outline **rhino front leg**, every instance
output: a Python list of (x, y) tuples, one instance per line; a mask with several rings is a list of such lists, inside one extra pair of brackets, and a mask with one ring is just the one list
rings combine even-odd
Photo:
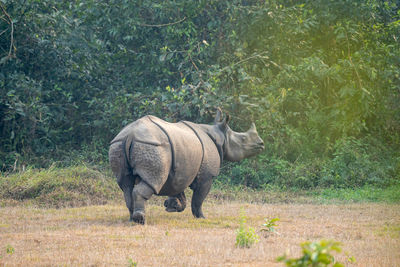
[(133, 211), (132, 220), (137, 223), (142, 224), (146, 223), (145, 222), (145, 203), (154, 193), (153, 189), (149, 186), (143, 181), (140, 181), (133, 189), (132, 193), (133, 205)]
[(165, 208), (166, 206), (166, 211), (169, 212), (182, 212), (186, 207), (186, 197), (184, 192), (181, 193), (173, 196), (170, 196), (164, 203)]
[(212, 177), (208, 178), (210, 179), (204, 179), (203, 178), (201, 182), (196, 182), (190, 186), (193, 191), (192, 201), (191, 204), (192, 214), (197, 218), (205, 218), (202, 211), (202, 205), (204, 200), (208, 194), (210, 190), (212, 183)]

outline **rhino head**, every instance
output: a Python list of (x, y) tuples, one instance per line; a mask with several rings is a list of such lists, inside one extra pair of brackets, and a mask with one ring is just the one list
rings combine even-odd
[(256, 155), (264, 149), (264, 142), (259, 136), (257, 132), (256, 127), (254, 123), (252, 123), (250, 129), (245, 132), (236, 132), (231, 129), (228, 124), (229, 120), (229, 115), (222, 119), (222, 113), (220, 109), (218, 109), (214, 125), (222, 132), (224, 136), (223, 154), (225, 160), (236, 162), (249, 157)]

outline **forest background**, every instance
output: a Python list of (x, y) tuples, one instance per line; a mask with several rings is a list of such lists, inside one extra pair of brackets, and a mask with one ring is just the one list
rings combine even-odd
[(147, 114), (153, 114), (169, 121), (188, 120), (201, 123), (210, 123), (218, 106), (232, 116), (231, 127), (238, 131), (246, 131), (253, 119), (267, 147), (259, 156), (238, 163), (225, 163), (215, 183), (221, 186), (245, 186), (257, 189), (280, 188), (308, 189), (317, 188), (358, 188), (371, 186), (375, 188), (400, 187), (400, 5), (398, 1), (362, 0), (315, 0), (311, 1), (277, 0), (235, 0), (231, 1), (203, 0), (192, 1), (176, 0), (159, 1), (95, 0), (54, 1), (50, 0), (0, 0), (0, 166), (3, 174), (30, 168), (64, 167), (86, 164), (104, 171), (108, 166), (107, 152), (110, 140), (128, 123)]

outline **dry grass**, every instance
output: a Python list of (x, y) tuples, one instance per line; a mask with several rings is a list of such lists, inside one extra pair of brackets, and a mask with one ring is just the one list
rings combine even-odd
[[(204, 210), (209, 219), (197, 220), (191, 216), (190, 208), (181, 213), (166, 213), (159, 202), (151, 202), (147, 209), (147, 225), (143, 226), (135, 225), (127, 221), (128, 213), (122, 203), (75, 208), (45, 209), (19, 205), (2, 207), (0, 211), (0, 266), (127, 266), (134, 261), (139, 267), (144, 266), (283, 266), (274, 259), (286, 252), (292, 256), (300, 256), (299, 244), (307, 240), (333, 239), (342, 242), (343, 250), (358, 260), (355, 264), (347, 262), (348, 256), (343, 252), (336, 258), (350, 266), (400, 266), (400, 205), (374, 204), (321, 205), (307, 204), (249, 204), (221, 201), (211, 203), (207, 201)], [(235, 234), (239, 221), (239, 211), (242, 206), (245, 210), (248, 218), (248, 225), (260, 229), (265, 218), (280, 217), (277, 229), (278, 233), (265, 238), (261, 235), (261, 241), (249, 249), (235, 248)], [(7, 245), (15, 249), (11, 255), (6, 253)]]

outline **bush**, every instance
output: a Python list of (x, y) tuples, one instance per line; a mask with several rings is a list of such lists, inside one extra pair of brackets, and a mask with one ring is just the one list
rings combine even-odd
[(300, 189), (327, 188), (357, 188), (369, 185), (382, 188), (398, 183), (400, 176), (400, 163), (399, 158), (395, 156), (395, 152), (385, 147), (385, 145), (373, 138), (369, 137), (364, 139), (346, 138), (340, 139), (331, 149), (332, 156), (328, 156), (302, 159), (292, 162), (285, 159), (277, 159), (272, 154), (270, 158), (266, 155), (261, 155), (256, 159), (249, 159), (239, 163), (235, 164), (228, 163), (223, 166), (221, 174), (217, 179), (217, 183), (226, 183), (233, 186), (243, 185), (255, 189), (261, 189), (273, 187)]
[(343, 267), (344, 265), (338, 262), (336, 262), (334, 256), (330, 253), (335, 252), (341, 252), (340, 243), (333, 241), (329, 241), (324, 240), (317, 242), (305, 242), (301, 244), (303, 256), (299, 258), (288, 258), (285, 254), (277, 259), (279, 262), (283, 262), (289, 267), (305, 267), (309, 266), (318, 267), (330, 266), (337, 267)]
[(396, 159), (392, 159), (390, 153), (384, 148), (366, 142), (362, 139), (347, 138), (338, 141), (333, 148), (333, 158), (324, 165), (321, 174), (321, 178), (318, 185), (322, 187), (347, 188), (355, 188), (367, 185), (372, 185), (380, 187), (385, 187), (394, 183), (396, 179), (396, 172), (395, 168), (396, 164)]
[(245, 213), (243, 209), (241, 210), (240, 219), (240, 223), (239, 227), (236, 232), (236, 241), (235, 245), (240, 248), (250, 248), (253, 244), (258, 243), (259, 239), (259, 237), (256, 233), (254, 228), (250, 227), (246, 227), (246, 221), (247, 221)]
[(264, 220), (265, 222), (262, 226), (262, 227), (260, 231), (266, 232), (268, 233), (272, 233), (276, 231), (275, 227), (277, 226), (276, 222), (280, 220), (279, 218), (275, 218), (269, 219), (265, 218)]
[(60, 168), (53, 167), (45, 170), (29, 169), (25, 171), (0, 177), (0, 199), (11, 199), (19, 201), (28, 200), (41, 206), (52, 207), (79, 206), (93, 204), (103, 204), (119, 195), (119, 190), (116, 182), (112, 179), (93, 169), (83, 166), (78, 167)]

